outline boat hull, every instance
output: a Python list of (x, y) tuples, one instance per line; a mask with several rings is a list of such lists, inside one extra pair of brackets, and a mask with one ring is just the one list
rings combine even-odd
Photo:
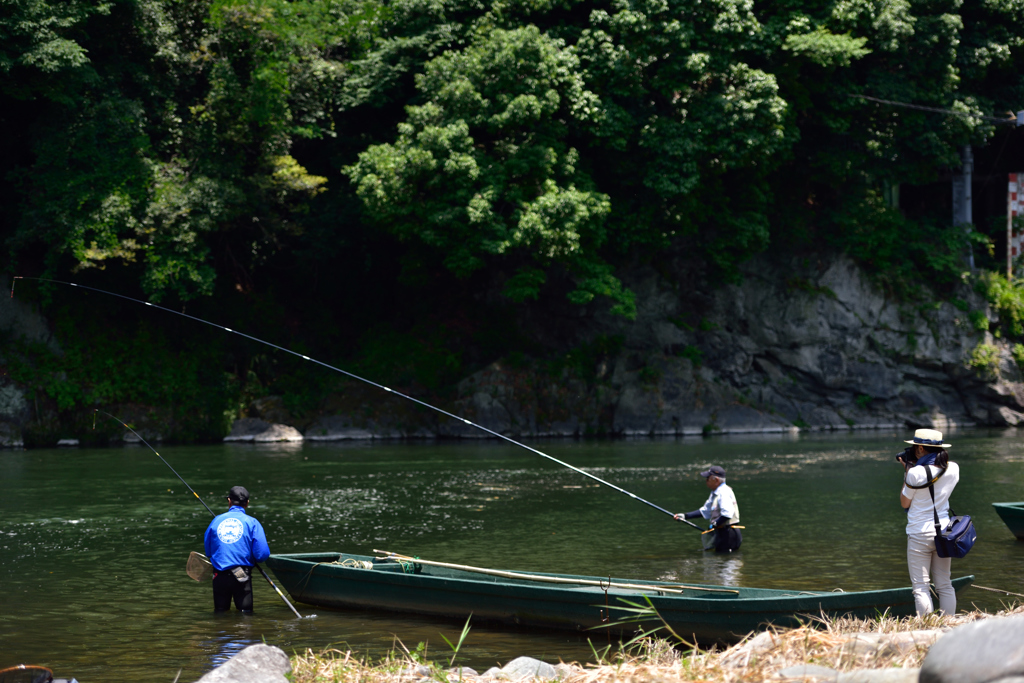
[(993, 503), (993, 506), (1000, 517), (1012, 533), (1019, 539), (1024, 540), (1024, 502), (1017, 502), (1013, 503)]
[[(855, 592), (805, 592), (767, 589), (700, 586), (705, 590), (687, 589), (679, 594), (601, 586), (557, 584), (498, 577), (447, 568), (417, 565), (417, 573), (405, 573), (397, 563), (375, 564), (373, 570), (338, 564), (347, 560), (370, 563), (371, 557), (336, 553), (309, 554), (271, 555), (266, 564), (294, 599), (310, 605), (423, 614), (463, 620), (472, 614), (474, 622), (495, 622), (520, 626), (579, 631), (597, 629), (623, 633), (635, 632), (642, 626), (635, 623), (615, 624), (628, 616), (628, 603), (645, 604), (648, 598), (662, 619), (681, 637), (700, 641), (734, 642), (751, 632), (771, 626), (794, 626), (820, 615), (873, 617), (885, 612), (897, 616), (914, 614), (914, 601), (910, 588)], [(681, 585), (667, 582), (611, 579), (615, 583), (630, 583), (670, 589)], [(531, 574), (542, 577), (599, 581), (603, 578), (552, 574)], [(954, 579), (954, 587), (959, 591), (974, 580), (972, 576)], [(655, 620), (642, 623), (643, 629), (658, 626), (662, 622)]]

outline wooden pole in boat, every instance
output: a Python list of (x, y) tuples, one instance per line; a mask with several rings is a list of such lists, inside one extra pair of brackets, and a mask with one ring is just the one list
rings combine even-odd
[(971, 585), (972, 587), (984, 590), (989, 591), (1020, 597), (1024, 597), (1024, 594), (1006, 591), (1006, 590), (980, 586), (972, 583)]
[[(13, 276), (12, 281), (11, 297), (13, 298), (15, 281), (25, 279), (64, 285), (95, 292), (137, 303), (214, 327), (226, 332), (240, 336), (318, 365), (412, 402), (482, 431), (492, 436), (524, 449), (574, 471), (630, 497), (674, 518), (674, 513), (598, 477), (500, 433), (421, 400), (405, 394), (353, 373), (283, 347), (186, 313), (120, 294), (88, 286), (46, 278), (26, 276)], [(682, 520), (691, 527), (703, 532), (700, 527), (687, 520)]]
[[(143, 443), (169, 468), (204, 507), (215, 517), (217, 516), (212, 510), (162, 456), (140, 435), (123, 421), (108, 412), (97, 409), (95, 409), (94, 413), (103, 413), (116, 421), (135, 435)], [(274, 590), (293, 612), (297, 618), (303, 618), (287, 598), (266, 573), (259, 563), (254, 561), (254, 565)]]
[(543, 576), (456, 564), (431, 561), (376, 549), (372, 552), (386, 556), (381, 559), (392, 559), (398, 561), (416, 563), (471, 572), (487, 574), (501, 577), (553, 583), (596, 586), (604, 588), (610, 587), (680, 594), (685, 590), (734, 593), (739, 594), (739, 590), (722, 588), (701, 587), (676, 584), (669, 586), (624, 583), (599, 580)]

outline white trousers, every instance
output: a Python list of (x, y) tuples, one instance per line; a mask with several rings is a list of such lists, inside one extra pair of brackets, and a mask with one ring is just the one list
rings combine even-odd
[(956, 596), (951, 581), (951, 558), (941, 558), (937, 556), (933, 537), (916, 534), (908, 534), (907, 558), (917, 615), (922, 616), (933, 611), (933, 606), (928, 583), (933, 581), (939, 600), (939, 609), (942, 614), (951, 615), (956, 613)]

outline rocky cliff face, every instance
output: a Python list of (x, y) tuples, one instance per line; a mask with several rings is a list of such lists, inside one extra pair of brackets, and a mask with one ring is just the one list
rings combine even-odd
[[(575, 340), (576, 348), (557, 362), (518, 357), (499, 360), (460, 382), (455, 403), (440, 407), (507, 436), (642, 435), (692, 435), (726, 433), (933, 427), (944, 431), (957, 426), (1010, 426), (1024, 421), (1024, 379), (1008, 343), (979, 328), (992, 317), (984, 301), (967, 286), (949, 301), (926, 305), (899, 304), (874, 287), (854, 263), (842, 257), (825, 263), (774, 263), (766, 257), (749, 263), (742, 283), (702, 292), (681, 287), (671, 273), (640, 268), (627, 279), (638, 298), (638, 315), (635, 321), (568, 310), (548, 319), (523, 321), (532, 336)], [(328, 401), (320, 418), (293, 421), (279, 400), (269, 396), (251, 407), (250, 416), (259, 425), (237, 424), (229, 439), (276, 440), (275, 434), (314, 440), (383, 438), (486, 437), (486, 433), (355, 381), (350, 389)], [(29, 409), (19, 388), (0, 381), (0, 445), (15, 445)], [(42, 340), (45, 324), (28, 309), (18, 314)], [(159, 435), (161, 425), (153, 423), (150, 431)]]
[[(52, 334), (45, 318), (39, 314), (37, 307), (12, 297), (2, 296), (0, 300), (0, 341), (18, 338), (48, 346), (55, 353), (60, 353), (60, 348)], [(23, 442), (21, 432), (22, 427), (32, 414), (22, 388), (8, 381), (5, 372), (0, 372), (0, 446), (21, 446)], [(7, 291), (11, 282), (5, 277), (0, 279), (0, 289)], [(0, 369), (6, 364), (0, 347)]]
[[(841, 257), (825, 265), (773, 264), (764, 259), (748, 264), (743, 282), (699, 297), (675, 292), (663, 276), (650, 271), (637, 273), (630, 284), (638, 294), (639, 314), (634, 322), (607, 320), (601, 333), (622, 340), (618, 352), (602, 360), (589, 381), (567, 373), (553, 378), (534, 367), (497, 362), (461, 383), (458, 411), (470, 419), (507, 434), (566, 435), (592, 432), (623, 435), (698, 434), (851, 429), (1015, 425), (1024, 418), (1022, 375), (1008, 345), (974, 326), (968, 311), (988, 312), (985, 302), (965, 285), (959, 299), (918, 307), (896, 304), (871, 284), (853, 262)], [(441, 434), (477, 436), (468, 425), (440, 425)]]

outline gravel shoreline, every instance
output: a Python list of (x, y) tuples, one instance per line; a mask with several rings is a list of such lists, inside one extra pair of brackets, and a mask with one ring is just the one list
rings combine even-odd
[[(371, 662), (350, 651), (331, 649), (288, 657), (283, 651), (268, 645), (254, 645), (200, 679), (200, 683), (445, 683), (521, 683), (551, 681), (562, 683), (667, 683), (697, 681), (740, 683), (759, 681), (807, 681), (840, 683), (940, 683), (944, 681), (993, 681), (1024, 675), (1024, 605), (1016, 605), (995, 614), (975, 611), (948, 617), (853, 619), (816, 619), (801, 628), (753, 633), (739, 643), (724, 649), (688, 650), (661, 639), (645, 639), (629, 650), (592, 663), (550, 663), (523, 656), (484, 672), (421, 659), (414, 653), (396, 652), (377, 662)], [(968, 677), (956, 669), (961, 659)], [(929, 668), (929, 662), (941, 662)]]

